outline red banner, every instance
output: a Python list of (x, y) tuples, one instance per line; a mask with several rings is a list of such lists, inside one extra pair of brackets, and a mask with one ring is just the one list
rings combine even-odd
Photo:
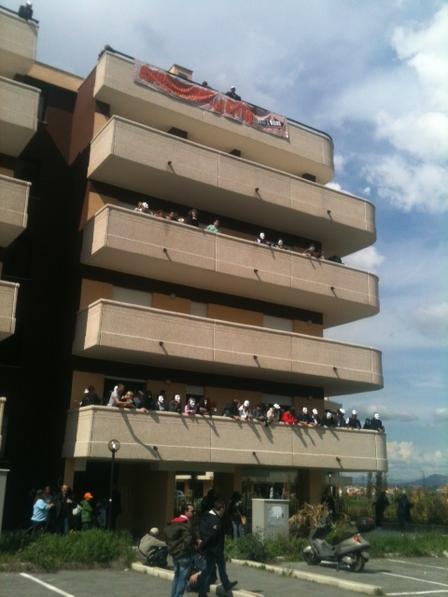
[(135, 62), (135, 82), (142, 85), (149, 87), (166, 95), (191, 104), (202, 109), (210, 111), (243, 124), (273, 135), (288, 139), (289, 135), (286, 117), (281, 116), (245, 102), (232, 99), (225, 94), (189, 81), (147, 64)]

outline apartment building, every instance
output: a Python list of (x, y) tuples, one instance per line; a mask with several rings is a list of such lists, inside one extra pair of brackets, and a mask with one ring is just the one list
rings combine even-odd
[[(318, 409), (322, 414), (328, 399), (382, 388), (381, 354), (376, 349), (325, 339), (325, 329), (376, 314), (379, 308), (377, 276), (303, 253), (310, 244), (321, 247), (325, 256), (344, 256), (375, 243), (374, 206), (365, 200), (325, 187), (333, 175), (333, 142), (326, 133), (236, 100), (194, 82), (193, 72), (176, 64), (167, 72), (110, 49), (104, 49), (85, 80), (36, 61), (38, 24), (0, 10), (1, 40), (0, 244), (3, 269), (0, 285), (0, 395), (6, 395), (3, 459), (9, 469), (5, 524), (12, 526), (22, 520), (31, 488), (63, 480), (78, 489), (108, 496), (112, 438), (121, 442), (116, 457), (116, 486), (122, 499), (118, 525), (138, 533), (153, 524), (164, 524), (174, 508), (176, 475), (212, 473), (215, 489), (226, 497), (249, 481), (287, 483), (303, 501), (319, 502), (329, 472), (387, 470), (385, 435), (370, 431), (292, 427), (160, 412), (141, 413), (99, 406), (78, 407), (87, 384), (106, 397), (119, 381), (131, 389), (210, 398), (219, 412), (233, 399)], [(190, 208), (198, 209), (201, 226), (159, 217), (157, 211), (185, 215)], [(134, 211), (140, 201), (150, 205), (151, 214)], [(204, 228), (219, 218), (219, 234)], [(256, 243), (260, 230), (273, 244)]]

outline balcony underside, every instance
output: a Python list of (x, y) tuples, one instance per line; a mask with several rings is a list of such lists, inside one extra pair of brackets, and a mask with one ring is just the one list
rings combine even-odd
[(37, 35), (38, 29), (36, 24), (0, 10), (0, 75), (12, 78), (17, 74), (23, 75), (27, 74), (35, 60), (36, 55)]
[(178, 464), (180, 468), (190, 465), (199, 464), (207, 466), (209, 470), (220, 465), (235, 465), (255, 467), (301, 467), (345, 471), (387, 471), (386, 436), (377, 432), (316, 428), (307, 429), (278, 425), (267, 427), (258, 422), (240, 422), (224, 417), (188, 417), (171, 413), (154, 413), (146, 414), (120, 411), (105, 407), (87, 407), (83, 409), (69, 412), (62, 455), (67, 458), (111, 459), (107, 444), (112, 437), (120, 441), (121, 447), (115, 458), (122, 461), (143, 461), (157, 463), (160, 468)]
[(215, 234), (176, 222), (170, 222), (115, 206), (106, 206), (85, 226), (82, 262), (90, 265), (145, 277), (216, 291), (319, 312), (323, 314), (325, 327), (339, 325), (378, 313), (378, 292), (376, 276), (326, 261), (313, 259), (293, 252), (277, 250), (233, 237)]
[(88, 174), (92, 179), (122, 188), (158, 197), (192, 207), (270, 228), (274, 223), (277, 230), (322, 241), (325, 254), (346, 255), (372, 244), (375, 239), (374, 208), (370, 203), (281, 172), (193, 143), (139, 124), (114, 117), (103, 128), (92, 141)]
[(326, 395), (349, 394), (382, 388), (381, 356), (379, 352), (369, 348), (345, 344), (305, 335), (199, 317), (100, 299), (78, 314), (74, 346), (74, 354), (98, 359), (133, 363), (149, 366), (172, 368), (232, 376), (240, 376), (313, 386), (322, 387)]
[(16, 157), (20, 155), (35, 133), (37, 129), (37, 119), (40, 90), (35, 88), (0, 76), (0, 153)]
[(138, 84), (134, 83), (134, 62), (106, 51), (97, 64), (94, 93), (95, 98), (110, 105), (112, 114), (128, 118), (167, 132), (173, 127), (187, 131), (190, 139), (195, 142), (227, 152), (237, 148), (247, 159), (299, 175), (310, 173), (316, 176), (319, 182), (325, 183), (333, 178), (333, 145), (329, 136), (289, 123), (289, 140), (279, 138), (231, 121)]
[(21, 234), (26, 227), (27, 223), (27, 208), (30, 183), (5, 176), (0, 175), (0, 246), (6, 247)]
[(17, 297), (19, 286), (19, 284), (11, 283), (0, 280), (0, 341), (14, 334), (16, 321), (15, 317)]

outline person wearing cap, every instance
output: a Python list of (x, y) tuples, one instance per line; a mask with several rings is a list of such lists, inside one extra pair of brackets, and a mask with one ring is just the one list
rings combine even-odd
[(269, 407), (266, 413), (266, 418), (265, 425), (267, 426), (273, 423), (278, 423), (280, 419), (281, 412), (281, 408), (279, 404), (275, 403)]
[(241, 406), (239, 408), (239, 412), (241, 420), (251, 420), (252, 418), (252, 411), (250, 407), (250, 402), (249, 400), (245, 400)]
[(94, 511), (91, 502), (93, 499), (93, 495), (89, 492), (85, 492), (83, 498), (79, 504), (81, 520), (81, 531), (89, 530), (93, 527)]
[(305, 406), (301, 408), (303, 409), (302, 410), (297, 419), (298, 419), (298, 424), (303, 427), (306, 426), (310, 426), (311, 423), (312, 425), (312, 420), (311, 416), (308, 412), (308, 408)]
[(379, 432), (384, 432), (385, 430), (381, 419), (380, 418), (380, 414), (377, 412), (375, 412), (372, 419), (371, 420), (370, 425), (370, 429), (375, 430)]
[(339, 408), (336, 414), (336, 427), (344, 428), (347, 426), (346, 424), (345, 409), (341, 408)]
[(325, 427), (336, 427), (336, 420), (334, 414), (331, 410), (327, 410), (326, 409), (324, 418), (322, 421), (322, 425)]
[(347, 427), (351, 429), (361, 429), (361, 424), (358, 418), (357, 417), (357, 412), (356, 410), (352, 410), (351, 415), (347, 420)]
[(237, 101), (241, 101), (241, 96), (239, 96), (236, 92), (236, 86), (234, 85), (232, 85), (229, 90), (230, 91), (227, 91), (225, 95)]
[(159, 538), (160, 533), (158, 527), (154, 527), (149, 530), (149, 532), (142, 537), (137, 547), (137, 558), (145, 565), (165, 568), (167, 564), (168, 547), (166, 543)]
[(321, 420), (318, 413), (318, 410), (315, 408), (312, 409), (311, 420), (311, 425), (317, 426), (321, 424)]
[(168, 403), (168, 411), (171, 412), (180, 413), (182, 412), (181, 395), (177, 393), (173, 396), (172, 400)]

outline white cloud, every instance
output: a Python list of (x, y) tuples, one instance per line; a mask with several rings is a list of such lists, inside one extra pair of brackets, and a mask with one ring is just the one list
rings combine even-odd
[(385, 257), (379, 253), (375, 247), (371, 246), (364, 249), (345, 258), (345, 263), (353, 267), (369, 271), (376, 272), (384, 261)]
[(414, 456), (414, 446), (413, 442), (402, 441), (402, 442), (393, 441), (391, 442), (387, 442), (387, 452), (389, 461), (400, 460), (405, 460), (409, 461)]
[(336, 153), (334, 155), (334, 164), (336, 173), (338, 174), (342, 173), (347, 163), (347, 160), (342, 154)]
[(427, 476), (431, 474), (448, 472), (448, 449), (423, 450), (419, 450), (412, 441), (392, 441), (387, 443), (387, 451), (389, 466), (389, 472), (391, 476), (403, 476), (405, 473), (408, 478), (414, 478), (423, 475)]
[(448, 408), (437, 408), (434, 413), (434, 418), (435, 416), (436, 420), (448, 421)]

